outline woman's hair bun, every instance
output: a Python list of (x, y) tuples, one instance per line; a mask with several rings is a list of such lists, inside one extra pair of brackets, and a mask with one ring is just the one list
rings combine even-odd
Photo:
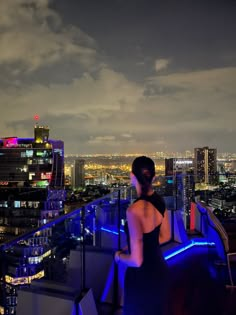
[(148, 190), (152, 182), (153, 178), (155, 175), (155, 165), (153, 160), (148, 157), (144, 156), (140, 156), (135, 159), (132, 164), (132, 171), (133, 173), (136, 177), (141, 186), (143, 195), (144, 194), (147, 193)]

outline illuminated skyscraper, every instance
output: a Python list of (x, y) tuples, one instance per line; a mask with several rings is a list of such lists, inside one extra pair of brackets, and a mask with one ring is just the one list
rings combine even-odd
[(73, 176), (73, 186), (76, 188), (80, 187), (84, 187), (85, 183), (85, 160), (81, 159), (76, 159), (74, 163)]
[(63, 211), (64, 193), (64, 145), (62, 141), (48, 139), (49, 135), (49, 128), (36, 125), (34, 129), (35, 133), (35, 138), (23, 138), (11, 137), (0, 139), (0, 225), (2, 236), (14, 236), (26, 232), (29, 228), (33, 228), (39, 226), (43, 222), (58, 215)]
[[(64, 189), (64, 145), (62, 141), (49, 139), (49, 128), (36, 124), (34, 131), (34, 138), (27, 138), (9, 137), (0, 139), (0, 244), (8, 240), (36, 228), (59, 215), (64, 211), (65, 190)], [(34, 279), (44, 277), (44, 272), (43, 259), (51, 255), (51, 251), (49, 245), (49, 240), (51, 236), (51, 227), (41, 231), (21, 244), (17, 244), (8, 251), (5, 258), (10, 262), (5, 270), (5, 283), (2, 284), (1, 290), (7, 292), (6, 300), (13, 301), (9, 305), (5, 305), (4, 314), (15, 314), (16, 303), (17, 297), (15, 288), (19, 285), (28, 284)]]
[(175, 200), (176, 207), (178, 210), (182, 210), (186, 225), (187, 227), (189, 223), (189, 219), (191, 204), (194, 194), (194, 187), (193, 164), (193, 160), (190, 158), (170, 158), (165, 160), (165, 174), (167, 179), (166, 184), (168, 194), (173, 196)]
[(217, 180), (217, 150), (215, 149), (211, 149), (208, 147), (205, 147), (201, 148), (195, 148), (194, 151), (194, 169), (195, 179), (196, 183), (212, 184), (212, 185), (216, 184)]

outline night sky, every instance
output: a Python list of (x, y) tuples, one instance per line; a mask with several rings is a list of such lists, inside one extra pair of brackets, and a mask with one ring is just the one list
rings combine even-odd
[(89, 154), (98, 153), (144, 153), (160, 151), (182, 151), (204, 146), (217, 148), (218, 152), (235, 152), (236, 120), (236, 0), (70, 0), (0, 0), (0, 137), (12, 136), (25, 137), (33, 137), (34, 115), (38, 114), (40, 118), (39, 124), (50, 126), (50, 137), (65, 141), (65, 153)]

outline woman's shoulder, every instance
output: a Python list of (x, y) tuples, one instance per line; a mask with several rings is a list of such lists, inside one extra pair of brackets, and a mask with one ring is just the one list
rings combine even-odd
[(141, 200), (138, 200), (132, 204), (128, 207), (127, 212), (131, 214), (137, 214), (137, 215), (139, 214), (141, 209), (143, 209), (143, 202), (145, 201)]
[(132, 204), (127, 208), (127, 212), (136, 212), (139, 207), (139, 203), (137, 202), (136, 202)]

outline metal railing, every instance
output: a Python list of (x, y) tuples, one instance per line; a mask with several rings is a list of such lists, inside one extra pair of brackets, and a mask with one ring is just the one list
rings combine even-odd
[(113, 245), (108, 243), (102, 239), (101, 234), (108, 229), (117, 233), (117, 226), (120, 231), (121, 223), (125, 218), (125, 212), (131, 200), (130, 190), (122, 191), (118, 189), (103, 197), (95, 200), (53, 220), (35, 229), (29, 231), (23, 235), (20, 235), (0, 245), (1, 277), (0, 314), (18, 314), (17, 309), (17, 300), (19, 300), (19, 291), (29, 289), (33, 281), (45, 282), (51, 281), (57, 284), (61, 283), (66, 284), (67, 280), (68, 267), (70, 263), (70, 254), (71, 250), (78, 250), (80, 253), (81, 268), (80, 266), (81, 280), (77, 290), (83, 290), (86, 285), (85, 256), (84, 254), (87, 247), (96, 249), (113, 251), (115, 247), (120, 246), (119, 243)]

